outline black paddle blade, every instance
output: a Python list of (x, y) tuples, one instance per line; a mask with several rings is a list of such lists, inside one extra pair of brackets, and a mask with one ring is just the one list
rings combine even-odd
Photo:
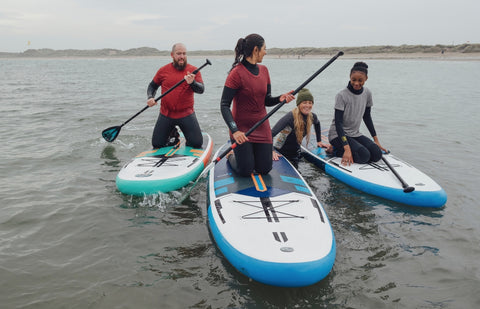
[(407, 187), (403, 189), (404, 193), (409, 193), (414, 191), (416, 189), (413, 187)]
[(113, 142), (117, 137), (120, 131), (121, 127), (119, 126), (115, 126), (106, 129), (102, 131), (102, 135), (104, 139), (108, 142)]

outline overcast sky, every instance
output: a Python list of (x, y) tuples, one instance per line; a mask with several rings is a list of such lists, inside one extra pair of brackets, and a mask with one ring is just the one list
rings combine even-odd
[(111, 48), (123, 50), (140, 47), (151, 47), (168, 51), (175, 42), (184, 42), (189, 50), (201, 50), (234, 49), (237, 39), (251, 33), (259, 33), (265, 38), (267, 47), (340, 47), (351, 46), (419, 44), (429, 45), (444, 44), (480, 43), (480, 0), (290, 0), (245, 0), (241, 1), (219, 0), (182, 0), (176, 1), (149, 0), (0, 0), (0, 52), (22, 52), (29, 48), (74, 49), (94, 49)]

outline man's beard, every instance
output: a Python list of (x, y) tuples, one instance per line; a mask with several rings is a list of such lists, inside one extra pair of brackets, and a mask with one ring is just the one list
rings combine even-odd
[(179, 64), (176, 60), (173, 60), (173, 66), (178, 70), (183, 70), (185, 69), (187, 64), (187, 60), (185, 58), (183, 64)]

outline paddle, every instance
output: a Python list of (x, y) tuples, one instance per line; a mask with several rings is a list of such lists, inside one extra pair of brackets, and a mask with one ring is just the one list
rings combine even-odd
[[(294, 95), (296, 94), (316, 77), (341, 55), (345, 54), (341, 51), (340, 51), (326, 63), (295, 90), (291, 93)], [(217, 163), (224, 157), (233, 149), (237, 147), (237, 143), (234, 143), (215, 159), (205, 168), (198, 178), (199, 179), (205, 176), (213, 166)], [(245, 134), (247, 136), (249, 135), (256, 129), (266, 120), (271, 116), (286, 103), (286, 99), (274, 107), (268, 114), (250, 128)]]
[[(104, 139), (108, 142), (113, 142), (117, 137), (122, 127), (136, 117), (150, 107), (147, 105), (145, 107), (130, 118), (119, 126), (116, 126), (110, 127), (102, 131), (102, 135)], [(186, 80), (182, 79), (164, 93), (155, 99), (156, 102), (162, 98), (180, 85)], [(205, 63), (206, 64), (204, 64), (192, 72), (192, 74), (197, 74), (201, 69), (207, 65), (211, 65), (211, 63), (207, 58)]]
[(403, 188), (405, 193), (409, 193), (415, 190), (415, 188), (414, 187), (410, 187), (403, 179), (393, 167), (387, 160), (384, 156), (382, 156), (382, 160), (385, 162), (388, 167), (392, 172), (398, 179), (402, 185)]

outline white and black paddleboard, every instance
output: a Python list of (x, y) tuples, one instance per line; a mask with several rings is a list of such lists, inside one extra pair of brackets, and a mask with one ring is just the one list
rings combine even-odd
[[(364, 192), (401, 203), (414, 206), (427, 207), (442, 207), (447, 202), (447, 194), (437, 183), (428, 176), (413, 166), (406, 162), (389, 153), (383, 155), (386, 160), (394, 171), (382, 160), (365, 164), (358, 164), (356, 163), (346, 166), (341, 163), (342, 158), (333, 156), (326, 153), (324, 149), (318, 147), (314, 142), (316, 139), (314, 131), (312, 136), (308, 139), (312, 142), (308, 143), (305, 138), (302, 144), (302, 153), (306, 159), (323, 169), (326, 173), (351, 186)], [(414, 190), (410, 192), (406, 192), (404, 185), (408, 184), (409, 188)], [(399, 176), (395, 176), (394, 170)], [(404, 181), (403, 185), (399, 177)]]
[(211, 138), (207, 133), (203, 133), (203, 143), (202, 148), (193, 148), (185, 145), (185, 139), (182, 134), (178, 143), (172, 146), (164, 147), (143, 152), (138, 155), (122, 167), (117, 176), (116, 180), (116, 184), (119, 191), (125, 194), (141, 196), (145, 195), (170, 192), (181, 188), (197, 178), (209, 162), (210, 160), (213, 148), (213, 143)]
[[(322, 206), (298, 171), (282, 156), (279, 161), (274, 161), (272, 171), (266, 175), (253, 174), (249, 177), (241, 177), (232, 170), (227, 159), (220, 160), (210, 172), (208, 180), (208, 222), (211, 233), (218, 247), (228, 261), (239, 271), (253, 280), (270, 285), (288, 287), (308, 286), (320, 281), (330, 273), (334, 263), (336, 251), (334, 234), (327, 216)], [(228, 142), (217, 151), (216, 157), (230, 146)]]

